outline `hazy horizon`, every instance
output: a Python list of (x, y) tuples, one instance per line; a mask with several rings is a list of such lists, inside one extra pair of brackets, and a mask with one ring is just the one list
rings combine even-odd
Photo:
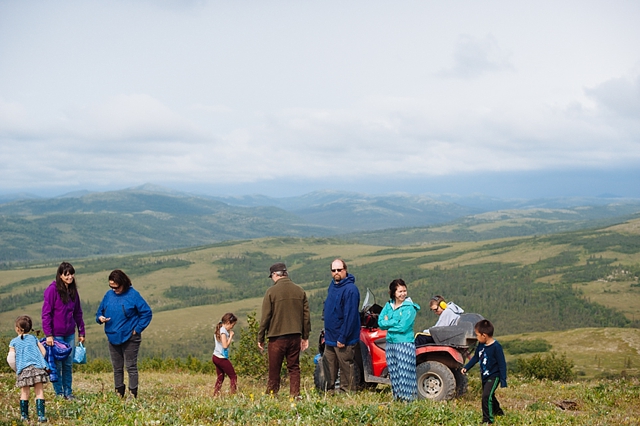
[[(482, 196), (504, 199), (569, 198), (640, 198), (640, 172), (632, 171), (619, 172), (614, 176), (605, 176), (589, 171), (582, 174), (578, 173), (568, 174), (533, 173), (505, 176), (501, 179), (494, 176), (459, 177), (426, 181), (341, 183), (332, 185), (319, 182), (262, 182), (253, 184), (214, 186), (216, 185), (177, 185), (173, 183), (151, 182), (141, 182), (132, 185), (94, 188), (86, 187), (53, 188), (0, 192), (0, 198), (20, 195), (53, 198), (76, 192), (101, 192), (116, 191), (140, 187), (146, 185), (153, 185), (169, 190), (205, 196), (222, 197), (265, 196), (275, 198), (295, 197), (318, 191), (332, 191), (351, 192), (372, 195), (385, 195), (399, 193), (405, 193), (410, 195), (455, 196), (463, 197)], [(573, 188), (580, 187), (580, 191), (567, 191), (567, 187)], [(527, 185), (531, 180), (535, 180), (539, 186)]]
[(0, 2), (0, 195), (24, 192), (50, 196), (78, 190), (105, 191), (153, 183), (179, 190), (217, 195), (293, 196), (324, 189), (372, 193), (448, 193), (527, 198), (610, 194), (640, 198), (640, 49), (639, 2), (628, 0), (605, 2), (590, 0), (515, 2), (505, 0), (442, 2), (395, 1), (245, 2), (160, 0), (87, 2), (79, 0), (36, 0), (27, 2)]

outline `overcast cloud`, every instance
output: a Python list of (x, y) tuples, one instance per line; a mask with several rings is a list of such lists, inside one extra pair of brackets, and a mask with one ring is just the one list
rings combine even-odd
[[(399, 181), (463, 180), (465, 176), (508, 176), (520, 173), (603, 173), (613, 177), (618, 169), (627, 173), (617, 181), (640, 175), (640, 3), (636, 1), (463, 1), (239, 2), (217, 1), (36, 1), (0, 1), (0, 193), (122, 188), (152, 182), (185, 189), (234, 187), (259, 191), (276, 181), (285, 195), (300, 189), (326, 188), (340, 183), (376, 192), (376, 182), (399, 180), (394, 190), (410, 190)], [(640, 190), (627, 189), (626, 195), (640, 196)]]

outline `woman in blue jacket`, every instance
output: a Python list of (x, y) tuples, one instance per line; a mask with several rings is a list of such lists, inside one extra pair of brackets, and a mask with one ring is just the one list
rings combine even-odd
[(401, 279), (396, 279), (389, 284), (389, 292), (391, 299), (384, 307), (379, 316), (378, 324), (380, 328), (387, 331), (386, 359), (391, 381), (393, 397), (398, 400), (411, 401), (415, 399), (417, 395), (416, 358), (413, 327), (416, 315), (421, 308), (407, 296), (407, 288), (405, 282)]
[(122, 270), (113, 270), (109, 276), (109, 285), (111, 289), (105, 294), (96, 314), (96, 322), (105, 325), (105, 331), (109, 344), (110, 356), (114, 372), (114, 379), (116, 391), (123, 397), (125, 393), (124, 368), (126, 367), (129, 380), (129, 390), (133, 396), (137, 398), (138, 388), (138, 379), (137, 358), (141, 340), (141, 334), (149, 324), (152, 318), (151, 308), (138, 292), (134, 289), (128, 276)]

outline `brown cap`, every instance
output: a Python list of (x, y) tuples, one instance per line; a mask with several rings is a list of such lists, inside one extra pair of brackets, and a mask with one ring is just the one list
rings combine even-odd
[(274, 272), (282, 271), (286, 272), (287, 271), (286, 266), (284, 263), (276, 263), (270, 267), (270, 272), (269, 277), (271, 277), (272, 276)]

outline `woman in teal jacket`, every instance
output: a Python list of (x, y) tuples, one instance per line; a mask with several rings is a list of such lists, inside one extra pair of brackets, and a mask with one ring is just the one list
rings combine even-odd
[(391, 299), (384, 307), (379, 316), (378, 323), (381, 329), (387, 330), (386, 344), (386, 359), (391, 381), (393, 397), (398, 400), (411, 401), (415, 399), (417, 394), (416, 358), (413, 327), (416, 315), (420, 307), (407, 296), (407, 288), (405, 282), (401, 279), (396, 279), (389, 284), (389, 292)]

